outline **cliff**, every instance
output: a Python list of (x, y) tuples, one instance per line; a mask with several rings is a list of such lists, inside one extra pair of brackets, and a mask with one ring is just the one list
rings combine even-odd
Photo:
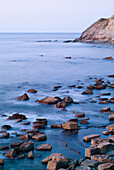
[(74, 40), (73, 42), (88, 42), (103, 43), (109, 42), (110, 43), (114, 43), (114, 15), (112, 15), (112, 17), (106, 19), (104, 18), (99, 19), (98, 21), (93, 24), (82, 33), (80, 37)]

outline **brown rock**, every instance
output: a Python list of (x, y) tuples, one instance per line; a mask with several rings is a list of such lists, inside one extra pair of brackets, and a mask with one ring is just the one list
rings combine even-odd
[(99, 144), (98, 147), (100, 149), (100, 153), (103, 154), (104, 154), (109, 150), (112, 148), (112, 144), (108, 142), (104, 142), (104, 143)]
[(50, 151), (52, 148), (52, 146), (48, 144), (42, 144), (38, 146), (37, 145), (36, 150), (43, 151)]
[(38, 129), (31, 129), (24, 132), (27, 132), (25, 133), (33, 134), (37, 134), (38, 133)]
[(67, 87), (71, 88), (76, 88), (76, 86), (74, 85), (71, 85)]
[(33, 136), (32, 137), (33, 140), (38, 141), (43, 141), (47, 140), (47, 138), (45, 134), (38, 133), (40, 134), (37, 134)]
[(91, 134), (93, 135), (84, 136), (83, 139), (84, 141), (89, 142), (93, 139), (96, 138), (100, 137), (100, 135), (98, 134)]
[(25, 115), (20, 114), (16, 113), (17, 114), (13, 114), (13, 115), (8, 117), (8, 120), (20, 119), (24, 120), (22, 119), (27, 119)]
[(110, 121), (114, 120), (114, 114), (110, 115), (109, 114), (109, 119)]
[(78, 123), (77, 122), (73, 122), (69, 121), (71, 122), (63, 122), (62, 125), (63, 129), (68, 130), (73, 130), (78, 129)]
[(40, 100), (38, 100), (38, 103), (46, 104), (50, 104), (48, 105), (53, 104), (54, 104), (58, 103), (58, 99), (52, 97), (48, 97), (48, 96)]
[(65, 57), (65, 59), (71, 59), (71, 57)]
[(40, 118), (35, 120), (37, 121), (36, 122), (40, 123), (41, 124), (47, 125), (47, 119), (43, 118), (45, 119)]
[(9, 146), (5, 145), (3, 146), (2, 147), (1, 145), (0, 150), (8, 150), (9, 148)]
[(59, 103), (55, 104), (55, 107), (58, 108), (64, 108), (68, 105), (63, 101), (62, 101)]
[(77, 88), (79, 88), (80, 89), (84, 87), (80, 86), (77, 86)]
[(102, 112), (106, 112), (110, 111), (110, 107), (106, 107), (108, 108), (103, 108), (99, 111)]
[(78, 122), (78, 121), (77, 117), (76, 119), (71, 119), (67, 121), (71, 122)]
[(100, 154), (96, 155), (91, 156), (91, 160), (95, 160), (99, 162), (104, 163), (109, 162), (108, 157), (107, 155), (103, 154), (100, 155)]
[(85, 117), (85, 113), (81, 112), (83, 113), (75, 112), (73, 113), (77, 113), (75, 115), (75, 117), (82, 118), (80, 117)]
[(19, 139), (24, 140), (29, 140), (30, 138), (31, 137), (27, 134), (25, 135), (21, 135), (19, 138)]
[(35, 129), (45, 129), (45, 125), (37, 123), (35, 124), (33, 124), (32, 128)]
[(108, 103), (107, 99), (106, 101), (99, 101), (99, 104), (108, 104)]
[(22, 154), (18, 156), (17, 159), (20, 159), (25, 158), (25, 154)]
[(111, 56), (103, 58), (104, 59), (113, 60), (113, 58), (114, 57)]
[(73, 99), (69, 96), (67, 96), (63, 98), (63, 101), (66, 103), (73, 103)]
[(88, 121), (84, 120), (82, 120), (81, 119), (80, 124), (89, 124)]
[(0, 128), (3, 129), (10, 130), (12, 127), (9, 125), (4, 125)]
[(82, 94), (93, 94), (93, 91), (89, 89), (88, 89), (84, 91), (83, 90)]
[(23, 122), (19, 124), (23, 125), (29, 125), (31, 123), (29, 122)]
[(3, 138), (9, 138), (9, 133), (5, 132), (5, 133), (0, 134), (0, 139)]
[(114, 132), (114, 125), (110, 125), (106, 127), (107, 131)]
[(55, 124), (51, 124), (51, 128), (62, 128), (62, 125)]
[(28, 160), (29, 159), (33, 159), (34, 157), (33, 152), (31, 150), (27, 155)]
[(109, 135), (111, 133), (108, 131), (103, 131), (102, 133), (105, 135)]
[(16, 149), (15, 148), (10, 150), (4, 155), (7, 157), (11, 157), (12, 158), (16, 157)]
[(18, 100), (23, 100), (21, 101), (29, 100), (29, 98), (27, 94), (25, 93), (21, 96), (19, 96), (15, 99)]
[(101, 96), (104, 95), (102, 96), (107, 95), (111, 95), (111, 93), (103, 93), (99, 95)]
[(114, 168), (114, 164), (112, 163), (106, 163), (102, 164), (98, 166), (98, 170), (113, 170)]
[(2, 159), (0, 159), (0, 166), (3, 166), (4, 164), (4, 160)]
[(108, 138), (114, 142), (114, 135), (112, 135)]
[(114, 75), (108, 75), (108, 77), (114, 78)]
[(58, 168), (58, 163), (55, 161), (48, 161), (47, 167), (46, 170), (57, 170)]
[(20, 141), (15, 141), (14, 143), (10, 144), (10, 147), (13, 148), (20, 147), (20, 145), (24, 142)]
[(114, 84), (110, 84), (112, 85), (109, 87), (114, 88)]
[(87, 158), (91, 158), (91, 156), (99, 153), (99, 149), (97, 148), (85, 148), (85, 157)]
[(87, 89), (94, 89), (94, 86), (87, 86)]
[(113, 103), (114, 103), (114, 97), (113, 97), (109, 99), (108, 102)]
[(24, 142), (24, 143), (20, 145), (20, 149), (24, 152), (27, 152), (33, 149), (34, 149), (34, 143), (32, 142)]
[(32, 89), (28, 89), (27, 92), (32, 93), (37, 93), (37, 90)]

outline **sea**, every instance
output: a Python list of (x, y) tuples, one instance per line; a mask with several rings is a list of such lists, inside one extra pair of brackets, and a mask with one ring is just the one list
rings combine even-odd
[[(114, 59), (114, 45), (106, 43), (105, 44), (85, 43), (75, 42), (77, 43), (65, 43), (66, 40), (73, 40), (79, 37), (81, 33), (0, 33), (0, 127), (3, 125), (11, 125), (12, 129), (7, 131), (10, 133), (10, 137), (6, 139), (0, 139), (0, 146), (6, 145), (10, 146), (12, 142), (20, 140), (16, 137), (15, 132), (19, 135), (25, 134), (20, 129), (32, 129), (32, 122), (36, 120), (36, 118), (46, 118), (48, 122), (46, 129), (40, 129), (39, 132), (43, 131), (47, 137), (47, 141), (34, 142), (34, 150), (33, 149), (34, 158), (33, 160), (27, 159), (27, 153), (25, 153), (25, 158), (17, 160), (17, 158), (11, 159), (7, 158), (4, 154), (8, 151), (0, 151), (0, 159), (4, 159), (4, 166), (0, 168), (3, 170), (45, 170), (47, 165), (42, 164), (42, 160), (53, 153), (61, 153), (69, 159), (80, 159), (84, 158), (85, 147), (89, 147), (91, 143), (86, 143), (82, 140), (84, 136), (92, 134), (99, 134), (103, 137), (107, 138), (110, 136), (104, 136), (101, 132), (106, 130), (106, 126), (114, 123), (108, 119), (109, 114), (101, 113), (99, 110), (104, 107), (109, 107), (114, 111), (114, 107), (111, 103), (103, 105), (98, 103), (99, 101), (97, 96), (102, 93), (107, 92), (112, 94), (109, 96), (102, 96), (110, 98), (114, 96), (114, 90), (110, 87), (100, 90), (93, 90), (93, 95), (82, 95), (82, 92), (90, 85), (94, 84), (96, 79), (102, 78), (106, 82), (110, 81), (113, 85), (114, 79), (107, 76), (114, 73), (114, 60), (103, 60), (104, 57), (112, 56)], [(76, 117), (74, 112), (84, 112), (88, 119), (89, 125), (84, 125), (79, 123), (79, 129), (77, 133), (73, 133), (65, 132), (61, 129), (53, 129), (49, 126), (52, 124), (60, 124)], [(44, 105), (34, 101), (44, 98), (47, 96), (64, 98), (66, 96), (70, 96), (73, 100), (80, 104), (71, 104), (66, 107), (66, 111), (59, 108), (55, 108), (54, 105)], [(12, 120), (7, 120), (8, 117), (15, 113), (25, 114), (28, 119), (25, 121), (31, 121), (30, 125), (22, 125)], [(37, 151), (35, 147), (43, 143), (46, 143), (52, 145), (52, 151)], [(25, 92), (29, 97), (29, 101), (17, 101), (15, 98), (24, 94)], [(36, 94), (27, 93), (28, 88), (37, 90)], [(72, 85), (79, 86), (80, 84), (83, 88), (80, 89), (76, 88), (68, 88)], [(53, 91), (53, 86), (62, 86), (57, 91)], [(96, 100), (96, 103), (90, 103), (91, 100)], [(71, 57), (71, 59), (66, 59), (66, 57)], [(63, 145), (66, 143), (67, 147)]]

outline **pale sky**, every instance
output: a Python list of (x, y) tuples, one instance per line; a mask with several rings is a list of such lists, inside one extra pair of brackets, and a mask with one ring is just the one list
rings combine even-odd
[(97, 20), (102, 17), (108, 18), (114, 14), (114, 0), (0, 0), (0, 32), (81, 32), (90, 25)]

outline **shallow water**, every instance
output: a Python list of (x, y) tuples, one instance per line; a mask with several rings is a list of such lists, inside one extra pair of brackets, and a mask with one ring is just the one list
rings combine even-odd
[[(114, 57), (114, 46), (107, 44), (72, 43), (63, 43), (64, 40), (73, 39), (77, 38), (80, 34), (72, 33), (73, 34), (63, 33), (53, 33), (31, 34), (27, 33), (19, 34), (20, 33), (10, 34), (0, 34), (0, 115), (5, 114), (8, 116), (16, 112), (25, 114), (31, 123), (30, 125), (24, 126), (20, 125), (20, 123), (13, 123), (15, 122), (6, 120), (7, 117), (0, 116), (0, 126), (10, 123), (13, 128), (8, 132), (16, 131), (20, 134), (21, 133), (20, 129), (25, 128), (29, 129), (32, 127), (32, 123), (35, 119), (45, 117), (48, 121), (47, 129), (43, 130), (47, 136), (47, 141), (43, 142), (34, 142), (35, 146), (36, 146), (42, 143), (48, 143), (52, 145), (52, 151), (44, 152), (34, 150), (35, 160), (21, 159), (23, 160), (10, 160), (4, 156), (2, 151), (0, 151), (0, 158), (5, 159), (5, 164), (3, 168), (5, 170), (9, 169), (13, 170), (17, 169), (18, 170), (23, 169), (28, 170), (32, 168), (34, 170), (39, 169), (40, 170), (46, 169), (46, 165), (42, 165), (41, 160), (52, 153), (59, 152), (70, 158), (75, 158), (79, 159), (84, 157), (84, 148), (90, 145), (87, 143), (83, 142), (83, 136), (95, 133), (100, 133), (101, 137), (109, 138), (109, 136), (102, 135), (102, 131), (106, 128), (98, 128), (92, 127), (87, 129), (85, 125), (81, 125), (81, 128), (77, 134), (73, 134), (63, 133), (61, 129), (51, 129), (50, 124), (58, 123), (59, 124), (74, 117), (73, 111), (85, 112), (87, 118), (89, 116), (89, 125), (108, 125), (114, 123), (114, 122), (109, 122), (108, 118), (109, 114), (102, 114), (98, 111), (104, 107), (111, 107), (111, 110), (114, 110), (113, 104), (98, 104), (98, 99), (94, 97), (100, 93), (111, 92), (111, 96), (108, 96), (109, 98), (114, 97), (114, 92), (110, 87), (105, 90), (94, 90), (92, 95), (81, 95), (81, 92), (85, 90), (87, 86), (93, 83), (95, 79), (89, 79), (90, 75), (93, 78), (104, 78), (105, 82), (109, 80), (114, 84), (113, 78), (108, 78), (107, 75), (114, 73), (114, 60), (103, 60), (102, 58), (109, 56)], [(75, 104), (69, 105), (66, 109), (68, 111), (62, 111), (51, 106), (35, 103), (35, 100), (40, 99), (46, 96), (55, 96), (64, 97), (68, 95), (78, 102), (83, 102), (87, 101), (87, 103)], [(31, 88), (38, 90), (38, 93), (34, 94), (28, 94), (30, 101), (17, 101), (13, 99), (21, 95)], [(8, 139), (0, 139), (0, 146), (9, 144), (19, 139), (17, 138), (10, 138)], [(69, 85), (80, 85), (83, 81), (83, 89), (71, 88), (73, 89), (68, 88)], [(61, 142), (66, 142), (68, 146), (81, 153), (79, 154), (63, 146)], [(59, 85), (63, 86), (57, 91), (52, 91), (53, 86)], [(97, 100), (97, 103), (89, 103), (90, 98)], [(64, 59), (69, 56), (73, 57), (70, 59)], [(50, 40), (52, 42), (44, 42)], [(12, 137), (16, 136), (11, 134)], [(39, 155), (43, 155), (40, 158)]]

